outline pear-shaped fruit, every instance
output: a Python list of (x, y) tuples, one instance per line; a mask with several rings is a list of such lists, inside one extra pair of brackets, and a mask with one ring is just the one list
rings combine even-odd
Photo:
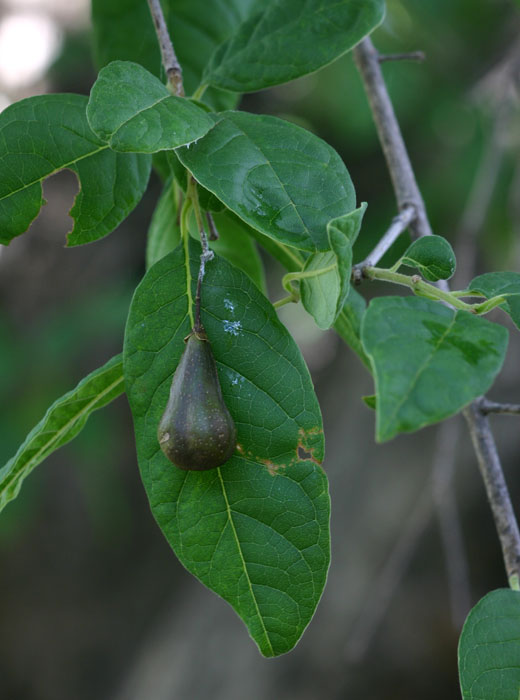
[(204, 330), (201, 326), (186, 338), (186, 346), (172, 380), (169, 399), (158, 428), (158, 438), (161, 449), (171, 462), (182, 469), (189, 470), (208, 470), (224, 464), (232, 455), (236, 446), (236, 429), (232, 418), (224, 402), (211, 347)]

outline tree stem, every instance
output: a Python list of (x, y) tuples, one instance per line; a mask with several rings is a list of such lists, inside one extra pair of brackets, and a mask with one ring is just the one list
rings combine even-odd
[(168, 30), (162, 8), (159, 0), (148, 0), (149, 9), (153, 20), (160, 48), (163, 65), (168, 78), (168, 82), (173, 94), (181, 97), (185, 95), (183, 84), (182, 70), (177, 58)]
[[(415, 206), (416, 218), (410, 223), (410, 228), (416, 236), (432, 235), (432, 231), (428, 219), (424, 203), (416, 182), (411, 164), (382, 74), (378, 58), (378, 53), (370, 39), (366, 37), (354, 50), (354, 57), (364, 85), (393, 184), (394, 190), (400, 211), (408, 204)], [(520, 574), (520, 534), (505, 482), (502, 468), (488, 421), (481, 409), (479, 399), (475, 401), (463, 411), (469, 428), (502, 546), (504, 562), (510, 584), (517, 585)], [(448, 291), (447, 283), (444, 290)]]

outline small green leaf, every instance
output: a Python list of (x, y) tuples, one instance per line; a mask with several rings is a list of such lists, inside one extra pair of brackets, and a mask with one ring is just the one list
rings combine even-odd
[(301, 300), (304, 307), (313, 317), (320, 329), (327, 329), (333, 324), (344, 305), (350, 288), (350, 281), (352, 266), (352, 246), (358, 235), (361, 226), (361, 222), (367, 205), (363, 203), (358, 209), (339, 218), (334, 219), (327, 224), (330, 251), (323, 253), (315, 253), (308, 258), (302, 271), (307, 274), (315, 272), (315, 276), (301, 278), (300, 285)]
[(376, 410), (377, 404), (377, 400), (376, 395), (368, 395), (366, 396), (362, 396), (362, 399), (365, 404), (366, 405), (370, 408), (374, 410)]
[(183, 147), (176, 151), (182, 163), (194, 174), (195, 178), (251, 226), (280, 242), (308, 251), (325, 251), (329, 249), (327, 226), (330, 220), (351, 212), (355, 206), (355, 193), (349, 174), (338, 154), (326, 143), (306, 130), (277, 118), (240, 112), (225, 112), (217, 116), (218, 122), (210, 132), (189, 148)]
[[(200, 205), (205, 211), (216, 212), (223, 211), (226, 207), (221, 201), (199, 183), (197, 186)], [(175, 150), (168, 151), (168, 163), (180, 187), (186, 193), (187, 185), (187, 171), (180, 161)]]
[(146, 252), (146, 265), (147, 269), (167, 254), (171, 252), (179, 243), (180, 239), (180, 228), (177, 219), (178, 212), (177, 203), (175, 197), (175, 189), (172, 175), (165, 183), (159, 200), (154, 211), (148, 232)]
[(417, 268), (426, 280), (433, 282), (442, 279), (448, 279), (454, 274), (456, 266), (456, 261), (454, 252), (451, 245), (445, 238), (435, 235), (430, 235), (418, 239), (412, 243), (405, 253), (400, 262), (405, 265)]
[(44, 179), (64, 168), (71, 170), (78, 176), (81, 189), (69, 214), (74, 220), (74, 228), (68, 236), (68, 245), (76, 245), (97, 240), (114, 230), (139, 202), (147, 186), (151, 167), (150, 156), (131, 154), (119, 154), (112, 151), (91, 131), (86, 118), (87, 98), (79, 95), (50, 94), (26, 99), (11, 105), (0, 114), (0, 243), (8, 244), (12, 238), (25, 232), (43, 206), (42, 183)]
[(204, 110), (185, 98), (173, 96), (162, 82), (140, 65), (130, 62), (114, 61), (101, 70), (97, 79), (92, 88), (87, 108), (87, 116), (91, 129), (113, 150), (123, 152), (151, 153), (188, 144), (203, 136), (213, 125), (213, 121)]
[(71, 440), (81, 431), (92, 412), (106, 405), (124, 392), (122, 355), (114, 357), (103, 366), (95, 370), (82, 380), (77, 387), (60, 398), (50, 406), (42, 420), (31, 430), (13, 458), (0, 469), (0, 511), (10, 501), (18, 495), (23, 481), (32, 471), (39, 464), (53, 452)]
[(150, 269), (135, 292), (125, 334), (124, 365), (128, 396), (134, 419), (139, 465), (154, 516), (181, 563), (207, 586), (228, 601), (244, 621), (264, 656), (273, 656), (289, 651), (297, 642), (311, 618), (323, 590), (329, 561), (329, 501), (326, 478), (319, 464), (323, 456), (322, 422), (312, 383), (297, 346), (278, 319), (273, 308), (248, 277), (218, 256), (207, 264), (202, 294), (202, 318), (216, 361), (224, 399), (238, 429), (238, 445), (234, 456), (222, 467), (204, 472), (180, 471), (161, 452), (157, 439), (157, 425), (166, 405), (172, 376), (184, 347), (183, 339), (190, 330), (189, 305), (195, 294), (201, 247), (191, 241), (189, 261), (181, 246)]
[(461, 634), (458, 651), (460, 684), (464, 700), (518, 700), (520, 692), (520, 592), (508, 589), (497, 589), (489, 593), (477, 603), (468, 615)]
[(508, 334), (505, 328), (463, 311), (454, 311), (438, 303), (422, 298), (385, 297), (373, 299), (364, 317), (361, 335), (364, 347), (371, 360), (375, 381), (377, 400), (376, 440), (383, 442), (402, 432), (410, 432), (439, 421), (459, 411), (473, 399), (487, 391), (502, 365), (507, 347)]
[(488, 299), (500, 295), (511, 295), (500, 307), (510, 315), (516, 326), (520, 328), (520, 274), (515, 272), (495, 272), (483, 274), (477, 277), (469, 284), (469, 289), (482, 293)]
[(250, 92), (281, 84), (313, 72), (330, 63), (351, 49), (365, 36), (378, 26), (384, 16), (384, 0), (305, 0), (273, 0), (248, 19), (215, 51), (203, 75), (202, 82), (235, 92)]

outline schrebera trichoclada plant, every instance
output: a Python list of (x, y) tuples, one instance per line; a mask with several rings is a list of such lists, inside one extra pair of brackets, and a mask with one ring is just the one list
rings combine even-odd
[[(431, 230), (379, 69), (379, 58), (368, 36), (384, 20), (384, 0), (268, 1), (260, 10), (229, 0), (236, 12), (202, 11), (198, 3), (164, 2), (174, 38), (178, 22), (191, 29), (198, 40), (181, 42), (178, 62), (158, 0), (149, 0), (151, 15), (142, 15), (143, 6), (127, 8), (126, 20), (135, 19), (140, 41), (130, 35), (114, 40), (114, 22), (103, 0), (93, 0), (93, 14), (100, 71), (88, 98), (80, 95), (42, 95), (13, 104), (1, 114), (1, 242), (6, 244), (27, 229), (43, 205), (41, 181), (63, 167), (75, 171), (81, 188), (71, 212), (75, 224), (67, 239), (69, 247), (95, 241), (110, 233), (131, 212), (145, 192), (152, 166), (163, 180), (163, 190), (149, 227), (146, 274), (137, 288), (128, 314), (123, 352), (95, 370), (51, 407), (0, 473), (0, 506), (17, 496), (24, 478), (49, 454), (77, 434), (91, 413), (125, 391), (133, 414), (139, 466), (154, 518), (184, 566), (237, 610), (263, 655), (275, 656), (292, 650), (312, 617), (325, 583), (330, 557), (328, 481), (321, 467), (324, 453), (322, 418), (308, 371), (294, 341), (277, 316), (277, 307), (299, 301), (321, 329), (333, 328), (374, 377), (375, 395), (366, 401), (376, 410), (376, 439), (383, 442), (465, 411), (499, 529), (510, 589), (491, 592), (471, 613), (461, 640), (461, 683), (466, 698), (474, 698), (482, 669), (491, 688), (515, 683), (518, 662), (499, 668), (490, 655), (477, 656), (472, 634), (478, 624), (484, 646), (496, 631), (507, 659), (513, 654), (503, 623), (518, 614), (520, 539), (505, 483), (494, 489), (502, 475), (485, 422), (488, 403), (481, 399), (502, 367), (507, 345), (507, 329), (482, 317), (497, 306), (520, 326), (520, 275), (516, 272), (487, 273), (474, 278), (465, 289), (451, 292), (445, 283), (456, 267), (451, 245)], [(358, 204), (348, 169), (334, 149), (309, 131), (281, 119), (236, 110), (238, 95), (279, 85), (319, 69), (353, 49), (393, 175), (399, 214), (368, 259), (353, 268), (353, 253), (367, 204)], [(286, 268), (282, 283), (289, 294), (273, 304), (267, 298), (258, 245)], [(370, 278), (410, 288), (412, 296), (378, 296), (368, 305), (350, 282)], [(383, 255), (407, 228), (415, 240), (389, 267), (377, 267)], [(213, 228), (213, 260), (203, 232), (204, 216)], [(212, 32), (196, 30), (213, 21)]]

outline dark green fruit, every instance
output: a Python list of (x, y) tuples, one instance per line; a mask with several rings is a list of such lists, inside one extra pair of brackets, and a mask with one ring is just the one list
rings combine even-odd
[(210, 344), (203, 328), (193, 332), (186, 338), (186, 346), (172, 380), (169, 399), (158, 428), (158, 439), (162, 451), (171, 462), (182, 469), (189, 470), (208, 470), (224, 464), (232, 455), (235, 449), (237, 439), (235, 425), (223, 399), (217, 371)]

